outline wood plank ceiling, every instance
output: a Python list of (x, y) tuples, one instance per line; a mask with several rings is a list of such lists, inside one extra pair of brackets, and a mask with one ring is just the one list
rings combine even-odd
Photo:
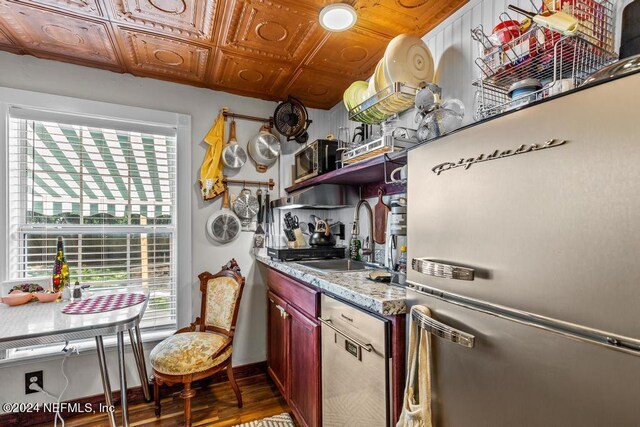
[(422, 36), (469, 0), (347, 0), (358, 12), (358, 21), (355, 27), (343, 33), (328, 33), (318, 23), (319, 10), (325, 5), (336, 1), (320, 0), (0, 0), (0, 50), (159, 79), (271, 100), (282, 100), (288, 95), (298, 97), (309, 107), (330, 108), (341, 100), (343, 91), (352, 81), (370, 76), (390, 39), (402, 32)]

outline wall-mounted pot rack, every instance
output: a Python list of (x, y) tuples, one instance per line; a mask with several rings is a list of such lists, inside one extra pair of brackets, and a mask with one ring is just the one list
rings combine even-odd
[(223, 182), (225, 185), (230, 184), (236, 184), (246, 186), (256, 186), (268, 188), (269, 190), (273, 190), (275, 185), (274, 180), (270, 178), (268, 181), (251, 180), (231, 179), (224, 177)]
[(264, 118), (264, 117), (253, 116), (235, 113), (225, 110), (224, 109), (223, 114), (225, 119), (229, 117), (234, 119), (254, 121), (264, 123), (268, 123), (271, 128), (273, 125), (273, 117)]

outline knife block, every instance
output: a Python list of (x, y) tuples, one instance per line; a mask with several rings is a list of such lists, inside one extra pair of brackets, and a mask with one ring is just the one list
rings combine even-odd
[(293, 230), (296, 238), (295, 241), (292, 241), (288, 242), (288, 247), (292, 249), (304, 247), (308, 246), (307, 245), (301, 230), (297, 228)]

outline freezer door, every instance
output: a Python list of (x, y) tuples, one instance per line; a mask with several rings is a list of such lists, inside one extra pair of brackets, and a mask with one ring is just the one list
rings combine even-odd
[[(633, 338), (640, 338), (640, 323), (638, 319), (640, 295), (640, 145), (638, 137), (640, 102), (640, 74), (636, 74), (514, 113), (451, 135), (409, 152), (408, 215), (408, 259), (423, 258), (473, 268), (473, 279), (436, 277), (415, 271), (409, 266), (409, 280), (449, 292)], [(428, 273), (451, 276), (451, 269), (432, 268)], [(449, 167), (461, 161), (469, 167)], [(549, 140), (555, 140), (546, 148), (542, 148)], [(512, 154), (522, 145), (520, 154)]]
[(640, 418), (640, 358), (625, 353), (613, 351), (569, 338), (474, 311), (410, 291), (411, 304), (419, 303), (430, 307), (434, 319), (474, 335), (476, 344), (471, 349), (436, 337), (432, 337), (433, 377), (432, 381), (434, 424), (439, 427), (581, 427), (630, 427), (638, 425)]

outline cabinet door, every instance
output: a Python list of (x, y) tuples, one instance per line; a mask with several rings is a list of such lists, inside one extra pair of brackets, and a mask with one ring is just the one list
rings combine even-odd
[(268, 351), (267, 358), (269, 374), (276, 384), (285, 398), (288, 398), (288, 392), (287, 388), (288, 380), (288, 358), (289, 338), (288, 323), (286, 311), (286, 303), (276, 295), (269, 291), (268, 294), (269, 301), (268, 310)]
[(319, 322), (303, 314), (288, 304), (287, 311), (290, 320), (289, 383), (289, 403), (298, 416), (298, 420), (303, 426), (312, 427), (320, 426), (321, 403), (320, 396), (320, 329)]

